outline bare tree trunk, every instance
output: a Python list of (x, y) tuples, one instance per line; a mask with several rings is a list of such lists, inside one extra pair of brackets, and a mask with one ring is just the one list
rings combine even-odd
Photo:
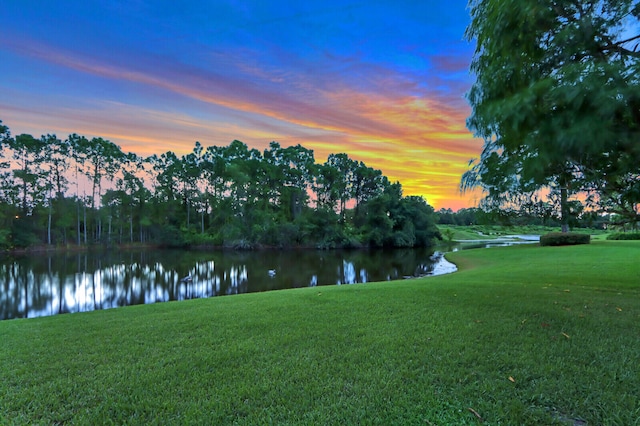
[(80, 221), (80, 202), (78, 199), (77, 210), (77, 245), (79, 246), (81, 243)]
[(84, 223), (84, 244), (87, 245), (87, 219), (86, 208), (86, 204), (83, 203), (83, 207)]
[(130, 214), (130, 235), (130, 242), (133, 243), (133, 208), (131, 205)]
[(190, 226), (190, 204), (188, 200), (189, 199), (185, 199), (187, 211), (187, 230)]
[(47, 227), (47, 233), (48, 245), (51, 245), (51, 233), (52, 215), (52, 211), (51, 198), (49, 201), (48, 224)]
[(569, 213), (568, 196), (567, 191), (566, 182), (564, 182), (560, 190), (561, 198), (561, 230), (563, 234), (569, 232)]

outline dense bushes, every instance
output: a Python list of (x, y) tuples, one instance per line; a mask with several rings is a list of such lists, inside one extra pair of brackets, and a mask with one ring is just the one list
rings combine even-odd
[(560, 246), (567, 245), (590, 244), (590, 234), (584, 234), (574, 233), (572, 232), (564, 233), (554, 232), (556, 233), (551, 233), (541, 236), (540, 241), (540, 246)]
[(609, 240), (640, 240), (640, 232), (630, 232), (626, 233), (614, 233), (607, 236), (608, 241)]

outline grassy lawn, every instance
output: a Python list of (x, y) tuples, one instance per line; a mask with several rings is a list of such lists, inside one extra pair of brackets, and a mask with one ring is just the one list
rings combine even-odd
[(640, 241), (598, 241), (582, 247), (539, 247), (530, 245), (455, 252), (448, 257), (462, 268), (452, 275), (404, 281), (289, 290), (141, 306), (0, 323), (0, 424), (329, 424), (432, 425), (499, 424), (640, 425)]

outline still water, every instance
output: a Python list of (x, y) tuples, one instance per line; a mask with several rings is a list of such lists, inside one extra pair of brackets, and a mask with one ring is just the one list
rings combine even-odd
[(445, 260), (441, 253), (428, 249), (399, 249), (395, 250), (317, 251), (313, 250), (285, 251), (253, 251), (249, 252), (215, 251), (209, 252), (160, 250), (107, 252), (49, 253), (0, 259), (0, 319), (27, 318), (96, 310), (132, 305), (312, 286), (353, 284), (441, 274), (455, 271), (455, 266)]

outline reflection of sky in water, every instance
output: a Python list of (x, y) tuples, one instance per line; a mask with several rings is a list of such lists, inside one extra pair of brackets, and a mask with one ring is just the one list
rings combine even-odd
[(443, 253), (437, 252), (431, 257), (434, 261), (433, 266), (431, 271), (431, 275), (441, 275), (455, 272), (457, 269), (456, 265), (450, 262), (445, 258)]
[(354, 264), (343, 259), (343, 264), (342, 271), (343, 269), (342, 280), (339, 277), (337, 284), (352, 284), (356, 282), (356, 276)]
[(391, 256), (385, 253), (349, 252), (345, 254), (309, 251), (299, 257), (275, 253), (236, 254), (222, 256), (220, 260), (186, 261), (176, 265), (175, 259), (145, 262), (116, 260), (111, 262), (96, 255), (87, 254), (77, 255), (67, 272), (57, 271), (52, 260), (38, 272), (26, 262), (10, 261), (0, 262), (0, 318), (34, 317), (111, 308), (128, 305), (189, 299), (288, 288), (334, 284), (354, 284), (452, 272), (456, 268), (437, 255)]
[(506, 247), (507, 246), (538, 243), (540, 240), (540, 235), (507, 235), (491, 240), (463, 240), (456, 242), (455, 246), (451, 248), (451, 251), (455, 252), (460, 250), (482, 248)]

